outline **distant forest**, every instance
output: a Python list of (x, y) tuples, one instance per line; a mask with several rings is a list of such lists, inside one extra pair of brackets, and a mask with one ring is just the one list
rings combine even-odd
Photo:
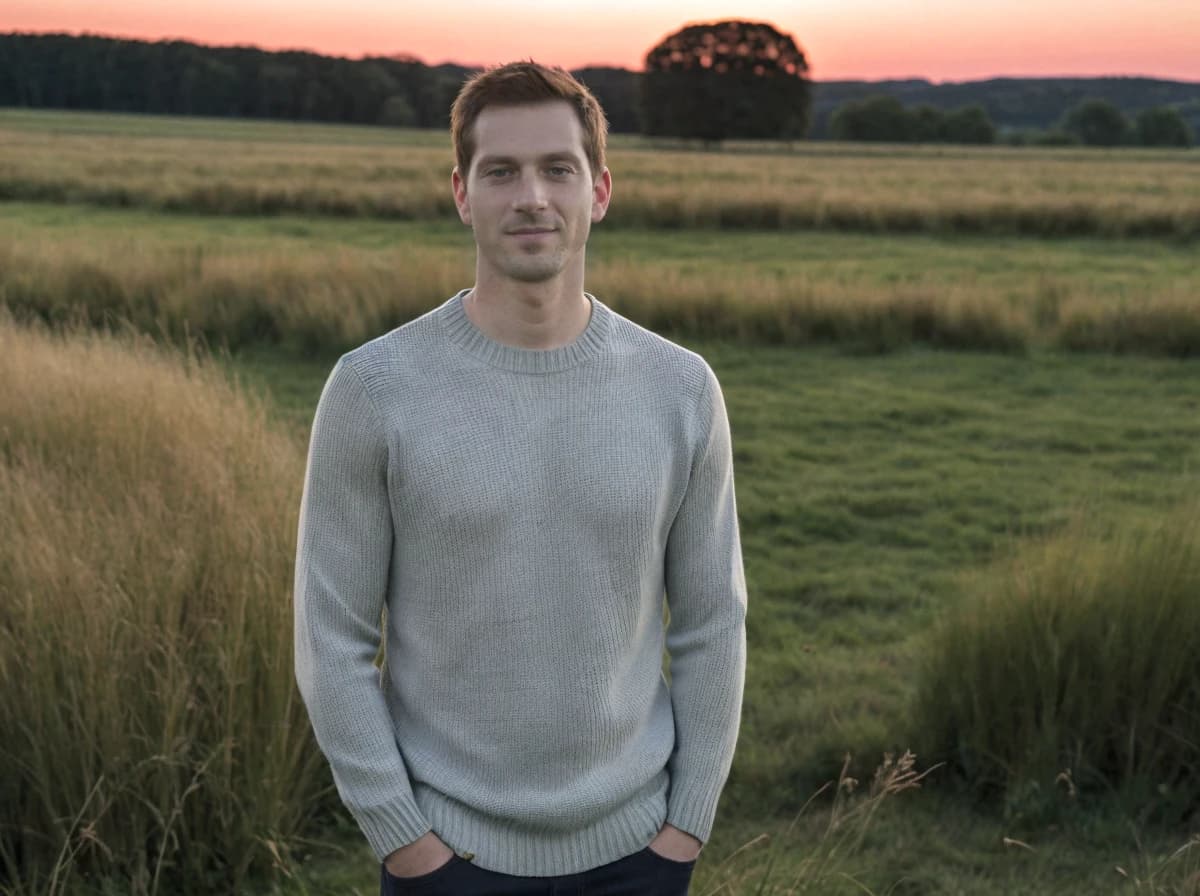
[[(179, 41), (152, 42), (59, 34), (40, 35), (0, 33), (0, 106), (320, 121), (431, 128), (446, 128), (450, 104), (463, 81), (474, 69), (454, 64), (430, 66), (413, 57), (347, 59), (297, 51), (271, 52), (248, 46), (214, 47)], [(894, 96), (907, 106), (923, 104), (946, 110), (979, 104), (1001, 133), (1055, 128), (1068, 110), (1089, 97), (1107, 100), (1130, 116), (1150, 107), (1173, 106), (1200, 134), (1200, 83), (1140, 78), (1109, 77), (1036, 79), (1008, 78), (941, 84), (920, 80), (814, 82), (810, 138), (828, 138), (831, 114), (845, 103), (881, 94)], [(596, 67), (573, 72), (600, 98), (615, 133), (639, 133), (638, 71)]]

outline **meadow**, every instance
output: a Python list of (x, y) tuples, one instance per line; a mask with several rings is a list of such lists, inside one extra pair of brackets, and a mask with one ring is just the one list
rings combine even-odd
[[(894, 233), (1144, 236), (1187, 239), (1200, 235), (1200, 159), (1191, 151), (1132, 151), (1030, 150), (1026, 148), (873, 147), (819, 142), (703, 154), (620, 136), (612, 141), (612, 167), (622, 175), (607, 227), (801, 229)], [(454, 213), (447, 183), (449, 163), (445, 145), (432, 135), (374, 129), (164, 119), (153, 124), (130, 117), (0, 111), (0, 199), (90, 203), (107, 206), (244, 215), (294, 213), (415, 220), (439, 219)]]
[[(703, 353), (721, 378), (730, 412), (750, 600), (748, 679), (741, 740), (714, 834), (698, 867), (694, 893), (1195, 893), (1200, 867), (1192, 777), (1200, 770), (1200, 710), (1188, 646), (1200, 632), (1193, 613), (1200, 545), (1192, 503), (1200, 454), (1200, 378), (1188, 356), (1200, 351), (1200, 271), (1191, 239), (1200, 207), (1197, 153), (746, 147), (710, 154), (616, 140), (614, 217), (593, 235), (589, 287), (619, 311)], [(452, 218), (444, 136), (379, 130), (0, 111), (0, 302), (16, 319), (0, 326), (6, 404), (0, 404), (0, 494), (9, 536), (0, 557), (1, 684), (0, 722), (23, 733), (23, 747), (0, 747), (6, 782), (0, 804), (24, 806), (23, 817), (0, 816), (0, 835), (23, 827), (25, 858), (47, 849), (60, 878), (34, 885), (14, 875), (22, 854), (0, 853), (0, 892), (161, 893), (192, 867), (186, 848), (207, 847), (194, 866), (211, 875), (189, 892), (371, 893), (376, 869), (303, 737), (287, 667), (287, 572), (307, 426), (322, 382), (338, 353), (436, 304), (470, 280), (470, 235)], [(1158, 625), (1134, 632), (1133, 657), (1177, 657), (1157, 691), (1176, 713), (1149, 721), (1163, 740), (1143, 738), (1117, 714), (1100, 724), (1176, 763), (1089, 781), (1103, 761), (1050, 744), (1047, 765), (970, 766), (939, 730), (978, 735), (947, 711), (955, 694), (984, 694), (1038, 711), (1012, 671), (1039, 662), (1020, 650), (1056, 635), (1055, 597), (1096, 594), (1096, 578), (1124, 584), (1096, 605), (1110, 622), (1133, 597), (1152, 596)], [(133, 747), (93, 713), (135, 681), (151, 681)], [(62, 688), (76, 666), (51, 662), (55, 644), (79, 644), (98, 630), (86, 679), (108, 682), (98, 704), (84, 688)], [(111, 811), (136, 812), (138, 759), (153, 766), (153, 810), (130, 837)], [(1125, 709), (1135, 662), (1076, 683)], [(290, 765), (287, 779), (245, 762), (231, 744), (251, 732)], [(988, 628), (989, 602), (1033, 607), (1035, 627)], [(995, 643), (992, 687), (949, 647)], [(132, 649), (164, 617), (178, 634), (160, 654)], [(1107, 657), (1131, 648), (1103, 624), (1087, 633)], [(28, 329), (31, 320), (85, 327), (58, 341)], [(96, 780), (111, 752), (125, 762), (121, 788)], [(794, 210), (760, 219), (728, 211), (762, 201)], [(859, 224), (811, 212), (814, 203), (862, 210)], [(138, 625), (105, 627), (104, 607), (118, 607)], [(213, 574), (233, 563), (253, 571), (250, 583)], [(75, 619), (71, 610), (100, 592), (97, 615)], [(116, 682), (101, 671), (119, 654), (130, 657)], [(98, 327), (126, 332), (113, 344), (85, 335)], [(1070, 208), (1083, 228), (1045, 224)], [(247, 722), (264, 715), (289, 721), (266, 731)], [(247, 814), (248, 792), (277, 815)], [(198, 656), (211, 683), (187, 675)], [(71, 768), (61, 784), (43, 760)], [(246, 632), (235, 651), (219, 633)], [(248, 643), (274, 663), (253, 665)], [(189, 495), (189, 480), (218, 483)], [(68, 560), (53, 547), (81, 544)]]
[[(1200, 353), (1200, 294), (1196, 289), (1195, 248), (1190, 244), (1074, 238), (1061, 240), (742, 231), (619, 229), (597, 231), (591, 245), (589, 288), (622, 313), (655, 330), (749, 345), (833, 345), (873, 353), (915, 344), (1006, 352), (1054, 348), (1187, 357)], [(450, 295), (471, 277), (471, 234), (455, 220), (431, 222), (332, 219), (289, 215), (243, 218), (16, 202), (0, 205), (0, 297), (13, 312), (59, 321), (82, 313), (96, 323), (109, 316), (130, 320), (146, 330), (205, 338), (234, 349), (267, 343), (302, 351), (344, 351), (429, 307), (431, 296)]]

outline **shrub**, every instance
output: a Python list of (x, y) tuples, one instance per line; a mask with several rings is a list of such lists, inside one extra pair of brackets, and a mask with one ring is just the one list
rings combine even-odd
[(1063, 147), (1080, 145), (1080, 139), (1076, 135), (1060, 129), (1051, 129), (1044, 131), (1036, 132), (1032, 139), (1032, 145), (1046, 147)]
[(831, 121), (831, 129), (834, 139), (848, 141), (906, 142), (912, 139), (912, 122), (902, 102), (894, 97), (881, 94), (844, 104), (834, 112)]
[(1200, 616), (1200, 507), (1192, 506), (1153, 526), (1128, 524), (1108, 535), (1080, 528), (1025, 550), (1002, 572), (984, 578), (981, 589), (944, 618), (931, 637), (918, 681), (914, 722), (930, 741), (931, 753), (950, 760), (982, 792), (1002, 791), (1010, 804), (1027, 804), (1031, 794), (1053, 792), (1057, 784), (1075, 794), (1114, 792), (1148, 815), (1179, 817), (1200, 808)]
[(996, 142), (997, 130), (984, 108), (978, 104), (960, 108), (947, 113), (943, 126), (943, 138), (946, 142), (964, 144), (992, 144)]
[(907, 109), (909, 120), (909, 129), (908, 140), (919, 143), (938, 143), (943, 140), (945, 132), (945, 121), (946, 117), (942, 110), (929, 104), (923, 104)]
[(1087, 99), (1073, 107), (1063, 116), (1062, 129), (1077, 137), (1084, 145), (1107, 147), (1118, 146), (1130, 142), (1131, 130), (1129, 121), (1120, 109), (1109, 101), (1100, 99)]
[(290, 585), (302, 447), (269, 423), (262, 410), (207, 364), (168, 356), (142, 342), (83, 333), (62, 337), (0, 321), (0, 514), (6, 529), (0, 548), (0, 890), (14, 894), (75, 892), (81, 877), (114, 877), (132, 894), (238, 892), (246, 876), (287, 861), (289, 848), (314, 813), (330, 803), (328, 780), (292, 679)]
[(982, 106), (977, 104), (948, 111), (926, 104), (908, 108), (895, 96), (877, 95), (844, 104), (835, 111), (831, 119), (832, 135), (838, 140), (965, 144), (991, 144), (996, 142), (997, 130)]
[(1193, 135), (1190, 127), (1178, 109), (1170, 106), (1161, 106), (1142, 110), (1135, 119), (1135, 128), (1139, 143), (1144, 146), (1153, 147), (1190, 147), (1193, 142)]

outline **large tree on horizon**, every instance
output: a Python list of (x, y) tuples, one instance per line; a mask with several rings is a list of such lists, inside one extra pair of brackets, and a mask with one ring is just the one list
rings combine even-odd
[(793, 38), (768, 23), (733, 20), (716, 22), (689, 25), (667, 36), (647, 52), (641, 86), (641, 115), (643, 132), (651, 136), (673, 136), (715, 142), (730, 138), (795, 139), (807, 133), (811, 103), (808, 60)]

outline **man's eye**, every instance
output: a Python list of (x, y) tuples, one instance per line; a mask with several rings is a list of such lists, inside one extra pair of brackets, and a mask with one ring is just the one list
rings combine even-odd
[(573, 173), (571, 167), (558, 165), (559, 166), (551, 166), (548, 170), (552, 176), (561, 177), (568, 176)]
[(485, 170), (484, 177), (502, 177), (508, 175), (512, 169), (505, 167), (497, 167)]

